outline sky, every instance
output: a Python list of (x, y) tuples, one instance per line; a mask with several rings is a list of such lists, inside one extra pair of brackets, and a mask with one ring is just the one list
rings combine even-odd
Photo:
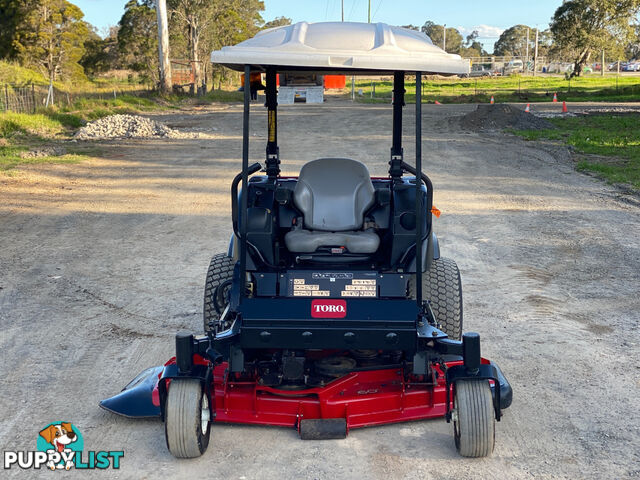
[[(488, 51), (493, 51), (493, 45), (503, 30), (517, 24), (524, 24), (542, 29), (547, 28), (550, 20), (557, 7), (562, 4), (562, 0), (543, 0), (531, 1), (502, 0), (490, 1), (466, 0), (371, 0), (372, 21), (398, 25), (411, 24), (421, 26), (428, 20), (456, 28), (465, 36), (477, 29), (480, 34), (479, 39)], [(265, 6), (263, 18), (267, 21), (279, 16), (290, 17), (294, 22), (301, 21), (317, 22), (324, 21), (339, 21), (341, 17), (341, 0), (264, 0)], [(116, 25), (121, 17), (127, 0), (69, 0), (81, 8), (85, 14), (85, 19), (100, 30), (112, 25)], [(343, 0), (345, 21), (367, 21), (368, 0)]]

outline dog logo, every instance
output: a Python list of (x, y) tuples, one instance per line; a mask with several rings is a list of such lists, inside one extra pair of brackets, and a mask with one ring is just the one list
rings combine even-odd
[(84, 440), (79, 430), (71, 422), (54, 422), (39, 431), (36, 444), (37, 450), (9, 450), (3, 452), (4, 462), (3, 469), (19, 468), (24, 470), (29, 469), (39, 470), (45, 468), (52, 470), (68, 470), (98, 469), (102, 470), (111, 468), (119, 469), (124, 454), (124, 450), (84, 450)]
[[(39, 432), (38, 445), (39, 450), (50, 453), (49, 460), (45, 465), (52, 470), (61, 469), (70, 470), (74, 465), (74, 460), (75, 452), (82, 451), (81, 438), (80, 434), (71, 423), (68, 422), (52, 423)], [(42, 443), (41, 439), (45, 440)]]
[(312, 300), (311, 309), (311, 316), (314, 318), (342, 318), (346, 317), (347, 311), (347, 305), (345, 300)]

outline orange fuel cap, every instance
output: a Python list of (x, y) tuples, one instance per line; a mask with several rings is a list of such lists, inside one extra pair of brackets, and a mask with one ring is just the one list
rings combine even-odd
[(432, 206), (431, 213), (437, 218), (439, 218), (441, 215), (441, 211), (434, 206)]

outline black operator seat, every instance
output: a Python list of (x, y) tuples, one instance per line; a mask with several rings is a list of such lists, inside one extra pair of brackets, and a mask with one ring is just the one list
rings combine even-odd
[(349, 253), (360, 254), (370, 254), (376, 252), (380, 243), (380, 237), (371, 229), (363, 230), (365, 213), (375, 202), (375, 190), (368, 170), (365, 165), (356, 160), (341, 158), (322, 158), (306, 163), (302, 168), (293, 195), (294, 204), (303, 213), (303, 225), (296, 225), (285, 237), (286, 246), (291, 253), (312, 253), (323, 247), (345, 247)]

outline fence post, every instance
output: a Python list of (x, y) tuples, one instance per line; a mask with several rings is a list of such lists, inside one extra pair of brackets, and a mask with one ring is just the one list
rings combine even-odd
[(36, 111), (36, 105), (35, 94), (35, 90), (33, 82), (31, 84), (31, 93), (33, 109), (33, 113), (37, 112)]
[(8, 86), (9, 85), (5, 84), (5, 110), (8, 111), (9, 111), (9, 103), (8, 90)]
[(52, 82), (50, 82), (48, 91), (47, 96), (46, 103), (45, 107), (49, 107), (51, 104), (51, 107), (54, 103), (53, 90), (53, 86)]

